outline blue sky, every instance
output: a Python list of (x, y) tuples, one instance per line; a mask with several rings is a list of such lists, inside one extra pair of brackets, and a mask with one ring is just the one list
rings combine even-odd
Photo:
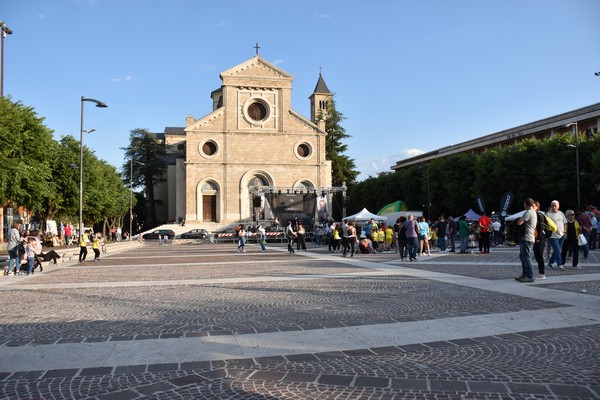
[(349, 135), (347, 155), (355, 159), (361, 179), (389, 169), (397, 160), (596, 103), (600, 101), (600, 78), (593, 75), (600, 70), (600, 0), (506, 0), (502, 1), (448, 0), (415, 1), (299, 0), (228, 1), (182, 0), (156, 1), (128, 0), (1, 0), (0, 17), (15, 32), (4, 40), (4, 94), (33, 107), (58, 138), (67, 134), (78, 137), (81, 95), (107, 102), (109, 109), (99, 109), (86, 102), (85, 129), (98, 129), (83, 140), (101, 158), (120, 168), (130, 129), (142, 128), (161, 133), (165, 126), (184, 126), (187, 114), (197, 119), (212, 111), (210, 92), (220, 87), (219, 73), (255, 56), (254, 44), (260, 43), (260, 56), (293, 75), (292, 108), (310, 118), (308, 98), (316, 86), (320, 66), (329, 89), (336, 94), (337, 109), (346, 116), (343, 125)]

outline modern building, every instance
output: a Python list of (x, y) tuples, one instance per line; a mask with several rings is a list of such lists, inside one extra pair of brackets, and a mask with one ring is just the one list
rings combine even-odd
[(395, 170), (400, 170), (406, 167), (427, 163), (434, 159), (460, 153), (470, 153), (481, 154), (490, 148), (511, 145), (528, 138), (547, 138), (559, 134), (569, 134), (573, 132), (571, 124), (576, 123), (578, 132), (584, 132), (588, 135), (597, 134), (600, 123), (600, 102), (592, 105), (530, 123), (487, 135), (457, 144), (444, 147), (413, 157), (397, 161), (390, 169)]
[(326, 159), (326, 136), (323, 119), (333, 96), (320, 74), (315, 90), (310, 96), (310, 119), (291, 109), (291, 100), (293, 76), (257, 55), (252, 58), (219, 74), (223, 84), (210, 94), (212, 108), (201, 118), (187, 117), (185, 127), (167, 127), (162, 134), (157, 134), (157, 140), (163, 141), (167, 149), (168, 167), (166, 178), (156, 189), (158, 223), (183, 219), (189, 222), (236, 222), (254, 218), (271, 219), (277, 211), (306, 218), (314, 218), (316, 207), (331, 190), (331, 161)]

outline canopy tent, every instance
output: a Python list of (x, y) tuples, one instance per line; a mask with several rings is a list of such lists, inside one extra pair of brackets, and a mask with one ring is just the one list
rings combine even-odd
[(505, 220), (505, 221), (510, 222), (510, 221), (514, 221), (523, 216), (525, 212), (525, 210), (522, 211), (517, 213), (516, 213), (506, 217)]
[[(526, 210), (524, 210), (506, 217), (504, 221), (508, 222), (514, 221), (521, 217), (525, 214)], [(539, 211), (544, 215), (546, 215), (546, 213), (542, 211)]]
[(480, 217), (481, 219), (481, 215), (478, 214), (471, 209), (469, 211), (464, 214), (463, 214), (466, 218), (468, 220), (479, 220)]
[(353, 215), (343, 218), (344, 220), (355, 221), (368, 221), (372, 218), (376, 221), (387, 221), (387, 217), (385, 216), (381, 216), (374, 214), (370, 212), (365, 208), (364, 207), (361, 211)]

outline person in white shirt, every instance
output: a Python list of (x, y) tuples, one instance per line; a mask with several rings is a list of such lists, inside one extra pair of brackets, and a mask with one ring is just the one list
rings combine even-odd
[(560, 202), (554, 199), (551, 203), (550, 211), (548, 211), (546, 215), (556, 223), (557, 227), (557, 231), (552, 233), (550, 239), (550, 243), (553, 250), (552, 254), (549, 260), (549, 266), (551, 269), (555, 269), (554, 264), (555, 262), (559, 269), (564, 270), (564, 261), (561, 256), (562, 247), (565, 239), (564, 235), (567, 219), (564, 213), (559, 210)]
[(591, 217), (592, 229), (590, 235), (590, 248), (591, 250), (595, 250), (597, 246), (597, 232), (598, 220), (596, 216), (592, 213)]

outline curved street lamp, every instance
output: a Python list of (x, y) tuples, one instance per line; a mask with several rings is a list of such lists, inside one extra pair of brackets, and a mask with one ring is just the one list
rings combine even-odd
[(81, 105), (80, 138), (80, 157), (79, 168), (80, 172), (79, 189), (79, 240), (81, 240), (83, 227), (83, 133), (90, 133), (96, 130), (95, 129), (85, 130), (83, 129), (84, 125), (84, 102), (92, 102), (96, 104), (96, 107), (103, 108), (107, 108), (107, 105), (103, 102), (95, 99), (89, 98), (85, 98), (83, 95), (81, 98)]
[(0, 25), (1, 33), (0, 31), (1, 39), (1, 53), (0, 60), (1, 58), (0, 64), (1, 62), (0, 68), (1, 72), (0, 73), (0, 97), (4, 97), (4, 40), (7, 35), (11, 35), (13, 32), (5, 23), (5, 22), (0, 20)]

